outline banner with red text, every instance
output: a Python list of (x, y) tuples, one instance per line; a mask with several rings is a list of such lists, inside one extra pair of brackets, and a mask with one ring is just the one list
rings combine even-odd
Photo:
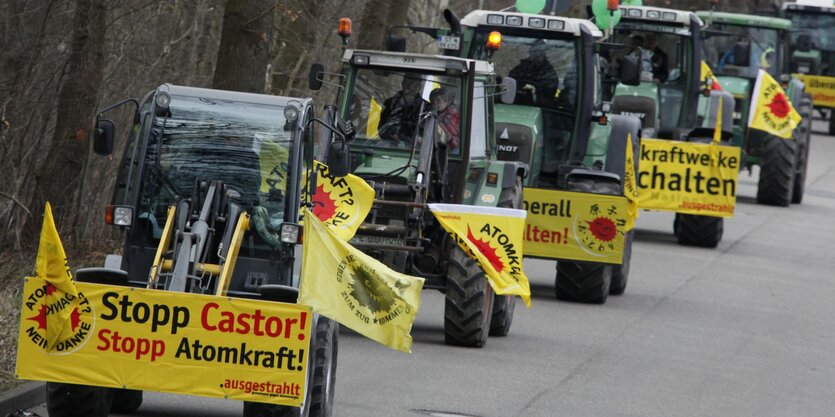
[(16, 374), (17, 378), (194, 395), (296, 406), (300, 406), (305, 396), (312, 314), (309, 307), (301, 305), (122, 287), (76, 282), (77, 302), (69, 324), (71, 332), (64, 332), (50, 350), (46, 349), (46, 319), (52, 306), (46, 304), (50, 287), (42, 278), (26, 278), (21, 311)]

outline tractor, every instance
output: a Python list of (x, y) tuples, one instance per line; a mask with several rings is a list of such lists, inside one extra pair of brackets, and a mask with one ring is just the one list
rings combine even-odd
[[(103, 268), (79, 268), (76, 281), (290, 303), (296, 303), (300, 279), (296, 259), (299, 242), (302, 194), (312, 195), (313, 183), (305, 184), (303, 174), (313, 161), (313, 108), (311, 99), (253, 94), (162, 84), (139, 101), (132, 98), (103, 110), (97, 118), (93, 149), (100, 155), (112, 154), (116, 125), (104, 114), (127, 103), (135, 105), (133, 121), (122, 156), (111, 205), (107, 209), (106, 221), (122, 230), (124, 238), (121, 254), (108, 255)], [(325, 317), (314, 314), (307, 371), (307, 391), (301, 408), (246, 401), (243, 408), (244, 417), (273, 416), (330, 416), (333, 402), (339, 324)], [(110, 412), (124, 414), (135, 412), (142, 402), (142, 391), (48, 382), (46, 400), (50, 417), (107, 416)], [(350, 132), (326, 124), (339, 138)]]
[(829, 124), (828, 131), (830, 135), (835, 135), (835, 80), (835, 7), (831, 2), (827, 5), (823, 5), (819, 2), (811, 3), (803, 0), (796, 2), (784, 2), (780, 13), (782, 17), (791, 20), (793, 29), (790, 34), (791, 56), (791, 72), (797, 74), (812, 94), (814, 106), (822, 113), (822, 109), (829, 108)]
[[(742, 166), (751, 170), (754, 165), (759, 166), (760, 170), (756, 201), (761, 204), (783, 206), (801, 202), (804, 194), (811, 135), (811, 125), (813, 108), (812, 97), (805, 92), (803, 82), (790, 74), (791, 58), (789, 47), (792, 28), (791, 21), (775, 17), (711, 11), (697, 11), (698, 16), (706, 22), (707, 26), (702, 32), (704, 38), (702, 45), (706, 62), (710, 65), (724, 90), (732, 94), (735, 100), (733, 136), (730, 143), (743, 149)], [(761, 68), (781, 82), (790, 101), (803, 119), (788, 140), (748, 127), (749, 113), (755, 81)]]
[[(604, 75), (604, 99), (612, 101), (612, 113), (635, 115), (641, 119), (642, 137), (695, 142), (710, 142), (712, 137), (718, 100), (724, 100), (724, 109), (733, 109), (733, 97), (727, 92), (713, 89), (702, 81), (701, 71), (702, 55), (702, 21), (695, 13), (663, 8), (643, 6), (620, 6), (621, 20), (614, 30), (613, 41), (641, 49), (641, 82), (636, 87), (618, 83), (615, 77)], [(724, 222), (722, 217), (676, 213), (673, 229), (679, 243), (704, 247), (716, 247), (722, 238)], [(730, 123), (722, 124), (725, 143), (731, 138)]]
[[(453, 241), (428, 208), (429, 203), (447, 203), (476, 206), (520, 208), (522, 203), (522, 179), (528, 175), (527, 164), (515, 161), (499, 161), (496, 154), (493, 124), (495, 95), (510, 101), (515, 90), (510, 79), (497, 83), (492, 63), (483, 61), (417, 53), (345, 49), (341, 60), (340, 93), (334, 109), (340, 117), (356, 126), (357, 133), (349, 152), (351, 172), (365, 180), (376, 192), (372, 210), (351, 241), (353, 245), (400, 272), (425, 278), (424, 288), (445, 292), (444, 330), (445, 342), (452, 346), (483, 347), (489, 335), (505, 336), (511, 327), (515, 303), (515, 296), (494, 294), (480, 266)], [(327, 76), (321, 64), (313, 64), (310, 75), (310, 88), (319, 89)]]
[[(523, 180), (523, 187), (550, 190), (561, 190), (595, 194), (624, 195), (623, 181), (625, 176), (627, 139), (631, 137), (634, 149), (638, 149), (640, 121), (632, 116), (607, 115), (608, 104), (602, 101), (601, 65), (605, 65), (599, 54), (601, 50), (621, 46), (600, 44), (605, 34), (593, 24), (586, 20), (517, 12), (475, 10), (460, 19), (447, 9), (444, 16), (450, 28), (405, 27), (410, 30), (428, 34), (440, 40), (439, 45), (446, 54), (491, 61), (498, 75), (513, 78), (517, 88), (514, 102), (496, 104), (495, 115), (496, 154), (499, 160), (526, 163), (531, 170)], [(604, 303), (609, 295), (624, 294), (629, 272), (633, 231), (625, 235), (622, 263), (617, 265), (607, 263), (551, 258), (556, 260), (555, 296), (559, 299), (589, 303)], [(554, 71), (549, 77), (530, 76), (523, 70), (533, 58), (545, 58)], [(626, 60), (620, 71), (620, 79), (627, 84), (638, 84), (637, 61)], [(391, 34), (388, 43), (396, 45), (397, 35)]]

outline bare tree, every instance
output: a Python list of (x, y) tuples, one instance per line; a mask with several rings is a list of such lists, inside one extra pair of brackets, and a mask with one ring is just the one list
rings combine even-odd
[(272, 3), (256, 0), (228, 0), (225, 11), (218, 58), (212, 83), (212, 88), (259, 93), (264, 93), (270, 57), (270, 47), (273, 34), (273, 12), (275, 7)]

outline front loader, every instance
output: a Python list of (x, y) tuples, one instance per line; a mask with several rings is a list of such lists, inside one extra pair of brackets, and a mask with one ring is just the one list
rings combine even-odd
[[(303, 193), (312, 195), (310, 185), (302, 180), (307, 167), (311, 167), (313, 155), (312, 124), (314, 118), (311, 100), (196, 88), (164, 84), (149, 93), (142, 101), (126, 100), (120, 104), (135, 103), (134, 121), (121, 161), (112, 202), (105, 220), (123, 231), (124, 244), (120, 255), (108, 255), (104, 268), (87, 268), (78, 270), (75, 280), (110, 285), (290, 303), (296, 303), (300, 279), (296, 261)], [(243, 407), (243, 417), (278, 416), (330, 416), (333, 402), (338, 336), (338, 323), (314, 314), (307, 368), (307, 391), (301, 408), (246, 401)], [(46, 400), (50, 417), (100, 417), (112, 413), (130, 414), (142, 404), (142, 391), (48, 382)], [(97, 120), (95, 151), (104, 155), (112, 153), (115, 125), (103, 115), (119, 105), (103, 110)], [(344, 133), (325, 123), (324, 128)]]

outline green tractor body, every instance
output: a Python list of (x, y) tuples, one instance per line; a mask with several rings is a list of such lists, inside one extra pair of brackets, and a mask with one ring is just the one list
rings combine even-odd
[[(509, 161), (522, 161), (531, 168), (523, 184), (527, 188), (571, 191), (598, 194), (623, 195), (626, 144), (630, 136), (636, 150), (640, 123), (636, 117), (605, 115), (600, 74), (601, 62), (598, 52), (603, 33), (587, 20), (513, 12), (475, 10), (460, 20), (461, 48), (447, 52), (475, 59), (488, 59), (495, 64), (497, 74), (516, 80), (517, 92), (513, 104), (496, 104), (495, 129), (498, 158)], [(623, 294), (628, 276), (632, 237), (630, 232), (626, 237), (622, 264), (618, 265), (574, 260), (554, 257), (557, 262), (555, 289), (557, 298), (581, 302), (604, 303), (609, 294)], [(548, 61), (554, 72), (543, 77), (528, 71), (539, 53)], [(501, 48), (495, 49), (488, 45), (490, 32), (501, 32)]]
[[(141, 102), (130, 99), (137, 107), (120, 166), (112, 202), (114, 210), (119, 210), (124, 241), (121, 255), (108, 255), (104, 268), (82, 268), (76, 272), (76, 280), (101, 284), (291, 303), (296, 303), (300, 279), (296, 258), (298, 239), (279, 237), (280, 232), (300, 232), (301, 195), (311, 190), (301, 179), (313, 160), (312, 99), (242, 93), (163, 84), (146, 95)], [(307, 395), (301, 408), (245, 401), (243, 416), (279, 415), (330, 416), (333, 402), (338, 323), (314, 314), (310, 356), (307, 360)], [(69, 384), (47, 383), (47, 409), (52, 417), (93, 416), (135, 412), (142, 402), (142, 391)], [(112, 153), (115, 125), (98, 115), (94, 150), (104, 155)], [(237, 245), (232, 237), (240, 224), (245, 233)], [(232, 272), (230, 276), (224, 275), (225, 268)]]
[[(613, 41), (634, 48), (618, 51), (607, 56), (613, 65), (627, 54), (639, 57), (641, 74), (639, 86), (631, 86), (620, 83), (609, 74), (604, 75), (604, 99), (612, 101), (612, 113), (635, 116), (641, 119), (641, 137), (694, 142), (709, 142), (716, 123), (716, 102), (723, 100), (729, 103), (733, 102), (726, 92), (708, 91), (702, 81), (701, 73), (702, 51), (701, 47), (703, 22), (695, 13), (671, 9), (645, 6), (620, 6), (621, 21), (613, 30)], [(723, 233), (723, 218), (682, 213), (676, 213), (673, 229), (679, 243), (705, 247), (716, 247), (720, 241)]]
[(803, 80), (812, 96), (814, 106), (820, 110), (826, 108), (830, 109), (829, 120), (829, 135), (835, 135), (835, 117), (832, 109), (835, 109), (835, 5), (824, 6), (819, 4), (811, 5), (804, 2), (785, 2), (781, 9), (781, 16), (792, 22), (793, 29), (790, 34), (791, 62), (790, 71)]
[(368, 182), (377, 191), (373, 209), (352, 240), (352, 244), (400, 272), (425, 278), (424, 288), (446, 292), (445, 335), (447, 344), (481, 347), (489, 335), (506, 335), (510, 327), (515, 300), (513, 296), (494, 295), (480, 267), (452, 240), (428, 208), (428, 204), (441, 203), (510, 208), (522, 208), (521, 181), (527, 174), (526, 163), (498, 160), (493, 123), (497, 85), (493, 65), (487, 62), (446, 56), (397, 52), (346, 50), (342, 59), (342, 88), (338, 101), (338, 113), (357, 127), (357, 136), (350, 144), (351, 172)]
[[(804, 82), (791, 75), (790, 37), (793, 23), (786, 19), (764, 16), (708, 11), (701, 11), (697, 13), (710, 26), (705, 31), (703, 44), (705, 59), (713, 70), (723, 88), (733, 94), (735, 100), (733, 144), (741, 146), (743, 153), (743, 166), (750, 168), (755, 165), (761, 167), (756, 201), (762, 204), (785, 206), (802, 201), (811, 136), (812, 98), (805, 90)], [(786, 140), (759, 130), (748, 128), (749, 112), (757, 75), (760, 69), (767, 71), (772, 77), (781, 82), (791, 103), (803, 118), (801, 123), (794, 131), (791, 139)]]

